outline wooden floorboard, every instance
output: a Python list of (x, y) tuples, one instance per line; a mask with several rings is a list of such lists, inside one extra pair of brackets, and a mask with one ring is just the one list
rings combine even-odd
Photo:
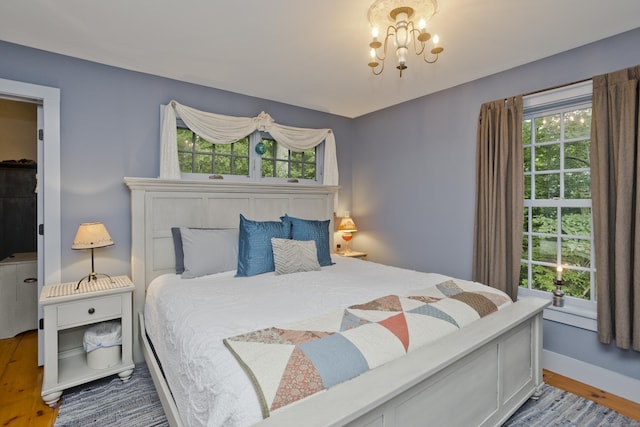
[(579, 382), (572, 379), (550, 371), (544, 370), (543, 375), (545, 383), (557, 388), (564, 390), (595, 402), (601, 405), (611, 409), (630, 418), (640, 421), (640, 404), (611, 394), (591, 386)]
[[(17, 427), (53, 427), (58, 411), (49, 407), (42, 402), (40, 392), (42, 383), (43, 369), (37, 366), (37, 331), (31, 331), (9, 339), (0, 340), (0, 426)], [(550, 371), (544, 370), (543, 375), (546, 383), (595, 402), (636, 420), (640, 421), (640, 403), (635, 403)]]
[(58, 410), (45, 405), (40, 396), (42, 381), (43, 369), (37, 365), (37, 331), (21, 334), (14, 338), (0, 340), (0, 392), (0, 425), (11, 427), (53, 427)]

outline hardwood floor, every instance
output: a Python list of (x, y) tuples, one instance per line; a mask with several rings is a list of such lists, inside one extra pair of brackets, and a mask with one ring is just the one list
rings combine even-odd
[[(37, 331), (31, 331), (9, 339), (0, 340), (0, 426), (19, 427), (53, 427), (58, 411), (49, 407), (42, 402), (40, 395), (43, 371), (41, 367), (37, 367)], [(553, 372), (544, 370), (543, 374), (545, 383), (594, 401), (633, 419), (640, 421), (640, 403), (635, 403), (573, 380)]]
[(37, 331), (33, 331), (18, 335), (14, 338), (0, 340), (0, 425), (12, 427), (50, 427), (54, 425), (58, 410), (45, 405), (40, 396), (43, 373), (42, 367), (37, 367)]
[(611, 409), (630, 418), (640, 421), (640, 403), (636, 403), (631, 401), (611, 394), (591, 386), (579, 382), (572, 379), (550, 371), (543, 370), (543, 376), (544, 382), (552, 386), (569, 392), (593, 401), (601, 405)]

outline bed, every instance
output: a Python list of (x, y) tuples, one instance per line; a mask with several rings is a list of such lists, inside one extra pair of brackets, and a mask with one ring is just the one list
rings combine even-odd
[[(542, 311), (549, 301), (533, 298), (501, 305), (495, 312), (376, 368), (271, 412), (264, 420), (258, 392), (232, 352), (221, 341), (237, 338), (238, 334), (303, 321), (390, 295), (412, 296), (434, 285), (451, 286), (470, 291), (481, 285), (439, 275), (414, 272), (363, 261), (332, 256), (333, 265), (311, 271), (281, 275), (272, 272), (237, 279), (234, 272), (224, 272), (185, 280), (176, 275), (175, 248), (171, 229), (177, 227), (237, 229), (240, 214), (255, 221), (277, 221), (285, 214), (310, 220), (330, 219), (329, 230), (333, 231), (333, 200), (338, 187), (177, 181), (140, 178), (124, 178), (131, 191), (132, 225), (132, 278), (135, 284), (134, 309), (139, 315), (137, 330), (140, 338), (133, 351), (136, 361), (146, 360), (171, 425), (301, 425), (407, 426), (412, 425), (499, 425), (542, 386), (541, 365)], [(240, 299), (268, 309), (208, 328), (208, 336), (196, 339), (197, 325), (212, 325), (216, 322), (203, 313), (215, 311), (214, 316), (230, 319), (230, 310)], [(212, 371), (222, 372), (232, 389), (219, 388)], [(179, 331), (174, 323), (162, 326), (161, 317), (177, 319), (188, 329)], [(201, 370), (202, 366), (213, 364), (207, 353), (212, 348), (216, 356), (215, 369)], [(193, 309), (184, 314), (176, 312), (178, 299)], [(243, 294), (230, 293), (243, 278)], [(184, 358), (172, 360), (166, 356), (171, 353), (184, 353)], [(366, 278), (364, 286), (350, 281), (356, 278)], [(282, 295), (295, 295), (298, 299), (289, 302)]]

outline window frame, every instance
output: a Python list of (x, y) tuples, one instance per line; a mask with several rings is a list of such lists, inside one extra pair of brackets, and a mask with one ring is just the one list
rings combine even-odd
[[(569, 109), (580, 109), (591, 106), (592, 80), (582, 82), (525, 96), (523, 100), (523, 120), (532, 119), (532, 126), (534, 117), (547, 113), (553, 113)], [(595, 298), (595, 254), (592, 224), (591, 231), (591, 263), (590, 272), (592, 301), (564, 295), (564, 307), (558, 307), (551, 305), (544, 311), (544, 318), (566, 324), (593, 331), (597, 331), (597, 302)], [(525, 199), (525, 208), (529, 208), (527, 211), (529, 227), (527, 231), (532, 237), (531, 221), (532, 209), (536, 207), (548, 207), (557, 209), (575, 207), (591, 207), (591, 199), (564, 199), (564, 187), (561, 180), (561, 198), (548, 200)], [(553, 295), (549, 292), (518, 286), (518, 298), (533, 296), (548, 299)], [(559, 143), (561, 150), (561, 162), (559, 170), (553, 170), (562, 174), (565, 170), (564, 159), (564, 136)], [(532, 247), (529, 243), (527, 254), (522, 253), (521, 262), (530, 263)], [(561, 251), (561, 237), (567, 238), (572, 236), (563, 235), (559, 227), (556, 232), (557, 238), (558, 251)], [(534, 164), (532, 170), (526, 173), (531, 176), (532, 185), (531, 189), (532, 195), (535, 190), (534, 177)], [(554, 263), (537, 262), (536, 265), (555, 267)], [(528, 271), (529, 286), (531, 286), (531, 267)], [(523, 238), (526, 236), (523, 230)]]
[[(239, 182), (258, 182), (281, 183), (297, 183), (307, 185), (323, 185), (324, 157), (324, 151), (325, 143), (324, 141), (315, 147), (316, 152), (315, 169), (315, 180), (300, 178), (294, 178), (268, 177), (262, 176), (262, 156), (256, 152), (255, 147), (259, 143), (264, 139), (268, 139), (273, 140), (277, 145), (278, 143), (268, 132), (255, 131), (248, 136), (248, 156), (249, 160), (248, 176), (242, 175), (238, 175), (211, 173), (181, 172), (181, 176), (186, 179), (201, 180), (205, 180), (218, 179), (226, 181)], [(176, 117), (176, 127), (189, 130), (196, 135), (179, 117)], [(279, 160), (291, 163), (291, 150), (289, 150), (289, 160)], [(186, 151), (178, 149), (178, 154)], [(215, 156), (212, 149), (212, 156)]]

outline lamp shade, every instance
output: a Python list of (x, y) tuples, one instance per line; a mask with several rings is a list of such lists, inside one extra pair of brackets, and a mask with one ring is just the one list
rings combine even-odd
[(347, 215), (345, 215), (341, 220), (341, 221), (338, 227), (338, 231), (345, 232), (356, 232), (357, 228), (353, 220)]
[(114, 245), (114, 243), (106, 228), (102, 222), (93, 222), (91, 223), (83, 223), (79, 226), (72, 245), (72, 249), (80, 250), (81, 249), (87, 249), (104, 247)]

